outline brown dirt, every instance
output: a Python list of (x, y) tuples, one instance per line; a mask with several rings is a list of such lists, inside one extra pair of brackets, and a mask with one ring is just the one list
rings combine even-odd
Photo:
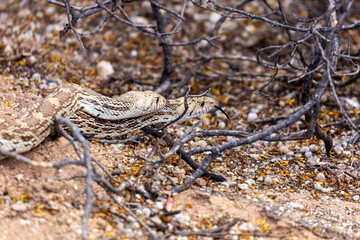
[[(145, 186), (158, 184), (157, 198), (149, 200), (137, 196), (132, 188), (117, 196), (141, 219), (163, 240), (176, 236), (175, 230), (194, 232), (216, 229), (238, 217), (238, 222), (227, 231), (233, 234), (257, 235), (259, 239), (345, 239), (360, 239), (359, 182), (348, 177), (342, 170), (348, 170), (351, 163), (350, 156), (357, 151), (348, 146), (334, 158), (327, 159), (319, 142), (315, 139), (299, 142), (269, 144), (262, 142), (248, 146), (235, 148), (225, 153), (223, 157), (215, 160), (211, 167), (213, 171), (226, 177), (227, 183), (217, 183), (204, 179), (198, 179), (190, 189), (175, 196), (174, 210), (181, 210), (180, 214), (164, 217), (163, 203), (168, 200), (172, 185), (165, 176), (170, 176), (176, 183), (180, 183), (189, 177), (192, 172), (177, 156), (170, 158), (158, 171), (159, 179), (143, 176), (143, 171), (150, 164), (146, 157), (151, 156), (151, 149), (159, 149), (164, 153), (168, 148), (158, 139), (143, 137), (140, 146), (136, 144), (107, 144), (91, 143), (91, 155), (110, 171), (123, 168), (127, 170), (120, 177)], [(0, 33), (13, 44), (14, 55), (24, 52), (36, 57), (36, 62), (28, 60), (5, 61), (1, 66), (0, 87), (0, 118), (14, 118), (21, 115), (42, 97), (34, 92), (42, 89), (38, 81), (31, 78), (34, 72), (40, 72), (46, 83), (73, 81), (90, 87), (103, 93), (116, 93), (102, 81), (94, 70), (99, 58), (111, 61), (118, 70), (133, 63), (130, 54), (132, 47), (125, 46), (121, 53), (112, 53), (113, 47), (108, 41), (115, 37), (110, 27), (105, 29), (104, 45), (94, 41), (100, 34), (86, 40), (87, 47), (101, 51), (101, 56), (90, 55), (87, 59), (81, 58), (76, 38), (70, 34), (60, 40), (55, 30), (60, 30), (67, 20), (63, 11), (45, 3), (38, 3), (35, 13), (24, 7), (25, 1), (11, 5), (9, 0), (8, 4), (0, 3), (1, 14), (5, 14), (8, 23), (0, 26)], [(85, 178), (71, 178), (84, 175), (84, 169), (77, 166), (68, 166), (57, 172), (53, 169), (33, 167), (9, 158), (0, 162), (0, 240), (21, 239), (79, 239), (81, 235), (81, 223), (85, 200)], [(94, 208), (88, 224), (89, 239), (107, 239), (115, 236), (119, 239), (143, 239), (148, 233), (119, 208), (120, 217), (111, 214), (109, 209), (114, 204), (99, 186), (94, 186)], [(274, 113), (281, 115), (292, 107), (287, 101), (295, 98), (290, 93), (281, 99), (282, 104), (271, 104), (262, 97), (251, 95), (256, 86), (252, 85), (230, 95), (227, 108), (234, 111), (235, 118), (227, 127), (232, 128), (236, 124), (246, 130), (257, 129), (258, 125), (244, 123), (250, 110), (258, 109), (258, 115), (266, 117)], [(77, 158), (74, 150), (65, 138), (55, 136), (49, 138), (35, 149), (23, 155), (33, 160), (59, 162), (65, 158)], [(154, 38), (142, 46), (142, 35), (137, 33), (132, 37), (126, 33), (123, 42), (138, 41), (139, 54), (150, 58), (137, 64), (157, 64), (156, 57), (145, 55), (151, 48), (156, 54), (161, 52), (161, 48), (153, 49), (157, 44)], [(299, 149), (313, 144), (318, 148), (313, 155), (330, 165), (336, 164), (340, 168), (329, 170), (307, 162)], [(223, 142), (224, 138), (194, 139), (185, 149), (200, 147)], [(209, 114), (202, 128), (216, 128), (216, 122), (220, 117)], [(186, 130), (189, 124), (178, 124), (168, 129), (173, 135)], [(158, 75), (143, 76), (142, 72), (133, 70), (133, 78), (155, 79)], [(343, 130), (336, 137), (337, 143), (349, 137), (351, 133)], [(16, 25), (21, 27), (21, 33), (28, 33), (20, 38), (11, 28)], [(120, 92), (136, 88), (136, 84), (128, 84)], [(316, 184), (333, 189), (326, 191), (316, 189)], [(232, 84), (225, 85), (222, 90), (231, 92)], [(177, 239), (211, 239), (211, 237), (192, 237)], [(159, 75), (161, 67), (157, 66), (152, 70)], [(150, 209), (150, 216), (145, 216), (144, 208)], [(6, 44), (0, 40), (2, 53)], [(54, 30), (45, 33), (46, 25)], [(246, 235), (238, 239), (255, 239)], [(351, 174), (360, 175), (356, 168)], [(213, 93), (221, 101), (224, 97)], [(320, 173), (324, 174), (324, 179), (317, 177)], [(295, 157), (290, 151), (302, 155)], [(249, 180), (253, 180), (254, 184), (245, 184)], [(272, 177), (267, 184), (266, 177)], [(39, 25), (31, 26), (32, 21)], [(146, 159), (137, 158), (135, 154)], [(40, 38), (43, 42), (35, 41)]]

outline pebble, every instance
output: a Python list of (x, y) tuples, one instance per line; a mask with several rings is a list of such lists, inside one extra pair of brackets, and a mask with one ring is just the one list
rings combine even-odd
[(37, 63), (37, 58), (35, 56), (31, 55), (28, 59), (28, 61), (30, 64), (34, 64)]
[(131, 57), (136, 57), (138, 54), (139, 53), (135, 50), (132, 50), (130, 53)]
[(41, 82), (41, 75), (38, 73), (34, 73), (31, 78), (32, 82), (33, 81)]
[(218, 126), (218, 128), (223, 129), (227, 128), (226, 127), (226, 123), (223, 121), (219, 121)]
[(300, 152), (305, 153), (310, 151), (309, 147), (307, 146), (303, 146), (300, 150)]
[(357, 201), (360, 199), (360, 196), (358, 195), (354, 195), (353, 198), (356, 202)]
[(252, 112), (248, 114), (247, 120), (248, 122), (252, 122), (256, 120), (257, 118), (258, 120), (258, 116), (257, 113)]
[(315, 183), (314, 188), (314, 189), (318, 190), (322, 192), (326, 192), (324, 193), (328, 192), (331, 192), (332, 190), (332, 188), (324, 188), (320, 183)]
[(305, 207), (305, 206), (299, 203), (291, 202), (287, 204), (292, 208), (294, 208), (299, 210), (303, 210)]
[(281, 145), (280, 147), (279, 145), (279, 152), (283, 154), (287, 153), (289, 151), (287, 147), (285, 145)]
[(247, 179), (246, 181), (245, 179), (245, 183), (246, 183), (250, 186), (256, 185), (254, 184), (256, 183), (255, 180), (251, 179)]
[(157, 203), (156, 201), (154, 208), (161, 209), (165, 208), (164, 207), (164, 203), (159, 201)]
[(238, 188), (242, 190), (248, 190), (249, 188), (248, 184), (247, 184), (243, 183), (245, 184), (238, 184)]
[(292, 151), (289, 151), (285, 154), (288, 156), (294, 156), (296, 154)]
[(306, 158), (310, 158), (312, 156), (312, 152), (308, 151), (309, 152), (305, 152), (305, 154), (304, 154)]
[(142, 211), (142, 212), (144, 215), (144, 216), (148, 218), (150, 216), (151, 212), (152, 211), (148, 208), (144, 208)]
[(115, 72), (113, 67), (111, 63), (107, 61), (103, 60), (99, 62), (96, 67), (97, 68), (97, 72), (101, 79), (103, 80), (107, 80), (109, 76)]
[(255, 230), (255, 228), (253, 224), (249, 222), (244, 222), (246, 223), (242, 223), (238, 228), (238, 230), (243, 231), (250, 231), (250, 232)]
[(14, 177), (19, 181), (21, 181), (23, 179), (24, 175), (23, 174), (19, 174)]
[(11, 209), (18, 212), (24, 212), (28, 209), (28, 205), (22, 202), (17, 202), (19, 203), (16, 203), (12, 205), (11, 204)]
[(182, 137), (183, 136), (185, 132), (184, 131), (180, 129), (181, 130), (176, 131), (176, 135), (179, 137)]
[(189, 225), (191, 220), (190, 216), (186, 215), (179, 213), (181, 214), (177, 214), (176, 217), (175, 217), (178, 222), (185, 225)]
[(316, 152), (318, 150), (318, 146), (314, 144), (312, 144), (309, 146), (309, 150), (312, 152)]
[(333, 149), (337, 155), (343, 154), (342, 153), (344, 150), (344, 148), (340, 145), (336, 145)]
[(316, 179), (316, 180), (323, 181), (325, 180), (325, 174), (321, 172), (317, 174)]
[(11, 46), (10, 45), (6, 45), (6, 46), (3, 51), (5, 56), (11, 56), (15, 53), (14, 52)]
[(313, 157), (308, 159), (307, 162), (310, 166), (313, 166), (319, 164), (320, 160), (318, 157), (313, 156)]
[(268, 185), (272, 185), (273, 184), (273, 180), (272, 177), (268, 176), (266, 176), (264, 180), (264, 184), (270, 186)]
[(198, 180), (197, 178), (195, 182), (199, 185), (203, 187), (204, 186), (206, 186), (207, 182), (206, 180), (202, 178), (198, 178)]

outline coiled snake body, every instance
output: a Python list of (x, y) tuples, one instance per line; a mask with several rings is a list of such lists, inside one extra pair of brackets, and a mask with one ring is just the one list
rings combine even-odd
[[(97, 93), (89, 89), (73, 84), (68, 83), (60, 86), (50, 95), (36, 103), (26, 114), (15, 120), (9, 120), (0, 118), (0, 149), (8, 151), (14, 151), (18, 153), (26, 152), (34, 148), (42, 142), (54, 129), (54, 117), (58, 116), (69, 119), (77, 125), (85, 136), (89, 136), (97, 138), (107, 138), (120, 136), (152, 124), (171, 121), (179, 117), (185, 110), (184, 98), (168, 100), (156, 93), (151, 91), (130, 91), (116, 98), (110, 98)], [(203, 96), (199, 97), (191, 97), (187, 98), (188, 110), (180, 120), (184, 120), (199, 116), (204, 113), (209, 111), (215, 104), (215, 100), (208, 97)], [(0, 159), (6, 157), (0, 154)]]

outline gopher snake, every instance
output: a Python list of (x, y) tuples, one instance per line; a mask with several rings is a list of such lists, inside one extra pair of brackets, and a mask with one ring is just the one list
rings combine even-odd
[[(164, 122), (168, 122), (180, 116), (185, 111), (184, 98), (180, 98), (171, 100), (166, 100), (163, 96), (151, 91), (130, 91), (116, 98), (110, 98), (97, 93), (89, 89), (73, 84), (64, 84), (57, 88), (53, 93), (36, 103), (26, 114), (15, 120), (0, 119), (0, 149), (7, 151), (14, 151), (18, 153), (26, 152), (38, 146), (54, 129), (54, 117), (57, 116), (69, 119), (77, 125), (85, 136), (100, 138), (116, 137), (144, 127), (153, 124)], [(191, 118), (199, 116), (204, 113), (209, 111), (215, 104), (215, 100), (211, 98), (202, 96), (203, 97), (191, 97), (187, 98), (188, 110), (181, 120), (185, 120)], [(6, 157), (0, 154), (0, 159)]]

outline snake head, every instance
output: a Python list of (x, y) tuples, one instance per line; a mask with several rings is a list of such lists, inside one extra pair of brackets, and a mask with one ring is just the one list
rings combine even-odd
[[(209, 112), (212, 108), (214, 108), (216, 104), (216, 100), (210, 97), (205, 96), (201, 96), (199, 97), (189, 97), (186, 99), (188, 107), (187, 111), (184, 115), (179, 121), (183, 121), (200, 116), (205, 113)], [(182, 97), (181, 98), (175, 99), (173, 103), (177, 105), (176, 110), (176, 114), (178, 115), (182, 114), (185, 110), (185, 99), (186, 98)]]

